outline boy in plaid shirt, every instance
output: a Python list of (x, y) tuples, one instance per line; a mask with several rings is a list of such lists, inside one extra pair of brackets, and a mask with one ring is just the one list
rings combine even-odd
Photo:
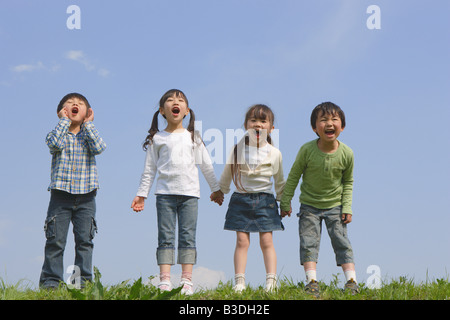
[(92, 122), (94, 118), (94, 113), (87, 100), (83, 95), (76, 93), (70, 93), (63, 97), (58, 106), (57, 113), (60, 119), (58, 125), (46, 136), (46, 143), (52, 155), (51, 182), (48, 188), (51, 192), (51, 196), (44, 228), (46, 237), (45, 256), (39, 283), (43, 288), (56, 288), (63, 279), (63, 257), (70, 221), (72, 221), (75, 241), (75, 262), (74, 277), (76, 285), (83, 285), (85, 281), (92, 281), (92, 263), (93, 241), (94, 235), (97, 230), (95, 217), (96, 209), (95, 196), (99, 186), (96, 165), (95, 156), (103, 152), (106, 146)]

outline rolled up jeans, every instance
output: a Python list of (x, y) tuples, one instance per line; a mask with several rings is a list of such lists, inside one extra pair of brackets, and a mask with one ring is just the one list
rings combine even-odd
[(158, 246), (156, 254), (158, 265), (164, 264), (175, 265), (175, 253), (176, 223), (178, 219), (178, 253), (177, 264), (195, 264), (197, 256), (196, 245), (196, 232), (198, 212), (198, 198), (189, 196), (177, 195), (156, 195), (156, 201), (158, 228)]

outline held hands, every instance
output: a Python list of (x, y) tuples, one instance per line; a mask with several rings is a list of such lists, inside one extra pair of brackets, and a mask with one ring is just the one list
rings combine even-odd
[(220, 205), (218, 206), (221, 206), (224, 200), (224, 195), (222, 191), (220, 190), (213, 192), (210, 197), (211, 201), (215, 202), (216, 203)]
[(348, 223), (352, 222), (352, 214), (342, 214), (342, 220), (344, 224), (348, 224)]
[[(344, 224), (348, 224), (348, 223), (352, 222), (352, 214), (342, 214), (342, 218), (341, 216), (342, 221)], [(290, 217), (292, 212), (292, 208), (291, 206), (289, 211), (281, 211), (280, 213), (281, 217), (289, 216)]]
[(289, 216), (290, 217), (292, 212), (292, 208), (291, 205), (289, 211), (285, 211), (281, 210), (280, 213), (280, 214), (282, 218), (286, 216)]
[[(145, 198), (143, 197), (136, 196), (133, 200), (131, 206), (131, 207), (135, 212), (139, 212), (144, 210), (145, 202)], [(218, 191), (212, 193), (210, 197), (211, 201), (218, 203), (220, 207), (221, 206), (223, 202), (224, 198), (224, 195), (222, 191), (218, 190)]]
[(143, 197), (136, 196), (133, 200), (131, 206), (131, 207), (135, 212), (139, 212), (143, 210), (144, 210), (144, 206), (145, 198)]

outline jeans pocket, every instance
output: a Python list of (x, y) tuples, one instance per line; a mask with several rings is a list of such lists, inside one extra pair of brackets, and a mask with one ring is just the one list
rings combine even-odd
[(90, 236), (91, 240), (94, 239), (96, 233), (98, 233), (97, 223), (95, 219), (96, 218), (92, 218), (92, 220), (90, 232)]
[(302, 203), (299, 209), (299, 213), (298, 211), (297, 216), (298, 217), (301, 219), (302, 215), (304, 215), (304, 214), (307, 209), (307, 207), (303, 204)]
[(271, 208), (269, 209), (274, 209), (274, 208), (278, 209), (278, 205), (276, 200), (274, 196), (272, 195), (267, 195), (267, 207)]
[(46, 238), (50, 240), (56, 237), (56, 220), (54, 215), (53, 217), (46, 219), (44, 226), (44, 230)]

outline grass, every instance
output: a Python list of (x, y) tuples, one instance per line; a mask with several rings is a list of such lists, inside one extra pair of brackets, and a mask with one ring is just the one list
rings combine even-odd
[[(232, 288), (232, 282), (221, 283), (214, 289), (196, 291), (191, 297), (180, 294), (181, 288), (176, 288), (169, 292), (162, 292), (154, 286), (145, 284), (141, 277), (133, 282), (129, 280), (110, 286), (104, 286), (101, 282), (101, 275), (98, 269), (94, 267), (94, 281), (89, 283), (81, 290), (71, 289), (64, 285), (54, 290), (40, 289), (34, 289), (25, 281), (20, 281), (14, 285), (7, 284), (0, 277), (0, 300), (316, 300), (311, 296), (305, 293), (303, 283), (296, 283), (289, 279), (279, 280), (278, 291), (271, 293), (267, 293), (262, 286), (255, 288), (249, 287), (240, 294), (234, 292)], [(450, 284), (448, 279), (438, 279), (424, 283), (416, 284), (413, 280), (402, 277), (383, 284), (379, 289), (370, 289), (363, 283), (359, 283), (360, 293), (354, 296), (342, 290), (338, 283), (338, 277), (334, 275), (334, 279), (329, 284), (319, 283), (321, 292), (319, 300), (450, 300)]]

